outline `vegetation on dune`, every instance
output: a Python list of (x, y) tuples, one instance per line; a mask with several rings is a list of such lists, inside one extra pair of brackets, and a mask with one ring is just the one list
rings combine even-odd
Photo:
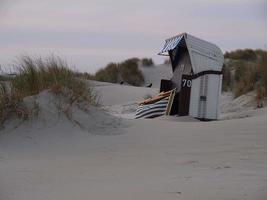
[(58, 57), (52, 56), (44, 60), (40, 58), (38, 59), (33, 59), (24, 55), (19, 61), (16, 67), (18, 73), (16, 77), (11, 80), (11, 90), (16, 93), (23, 98), (23, 97), (36, 94), (44, 90), (49, 89), (55, 94), (63, 93), (65, 89), (72, 93), (72, 97), (75, 99), (80, 100), (90, 101), (92, 104), (94, 101), (93, 96), (91, 96), (90, 88), (88, 88), (83, 80), (77, 78), (73, 70), (70, 69), (66, 62)]
[(119, 68), (120, 74), (123, 80), (130, 84), (135, 86), (139, 86), (143, 84), (144, 82), (144, 78), (142, 73), (139, 69), (138, 67), (138, 63), (133, 59), (129, 59), (119, 64)]
[(90, 79), (101, 81), (114, 83), (118, 83), (122, 81), (135, 86), (141, 86), (144, 82), (144, 78), (142, 72), (139, 70), (138, 65), (140, 59), (136, 58), (132, 58), (124, 61), (120, 63), (109, 63), (106, 67), (99, 70), (94, 75), (86, 76)]
[(230, 69), (225, 63), (222, 68), (223, 77), (222, 84), (222, 89), (223, 91), (227, 91), (232, 90), (233, 87), (232, 74)]
[(223, 90), (232, 90), (236, 97), (251, 91), (254, 90), (256, 91), (256, 101), (261, 102), (267, 95), (267, 51), (261, 50), (256, 50), (247, 49), (243, 50), (238, 50), (231, 52), (226, 52), (225, 55), (226, 62), (223, 68)]
[(119, 68), (118, 64), (114, 63), (109, 63), (106, 67), (97, 71), (94, 77), (95, 80), (107, 82), (116, 83), (119, 81), (119, 75), (118, 77), (119, 72)]
[(254, 61), (257, 60), (257, 55), (258, 51), (262, 51), (260, 50), (245, 49), (243, 50), (239, 49), (231, 52), (225, 52), (224, 57), (227, 58), (235, 60)]
[(151, 59), (153, 58), (142, 58), (141, 61), (142, 65), (146, 67), (147, 66), (153, 66), (154, 64), (153, 60)]
[(91, 87), (88, 87), (85, 82), (85, 81), (77, 77), (75, 72), (69, 68), (66, 62), (58, 57), (52, 56), (46, 59), (34, 59), (27, 56), (22, 56), (18, 61), (15, 67), (16, 69), (17, 75), (9, 81), (0, 81), (0, 122), (3, 123), (8, 116), (15, 113), (19, 117), (28, 118), (30, 111), (27, 111), (23, 104), (23, 99), (28, 96), (35, 95), (44, 90), (48, 90), (57, 95), (62, 95), (68, 97), (69, 103), (72, 104), (76, 102), (88, 102), (91, 104), (95, 104), (97, 98)]

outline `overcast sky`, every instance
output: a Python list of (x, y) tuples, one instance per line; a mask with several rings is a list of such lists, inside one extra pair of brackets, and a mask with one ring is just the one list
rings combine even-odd
[(152, 57), (158, 64), (165, 58), (157, 55), (163, 45), (166, 38), (182, 32), (187, 32), (193, 35), (217, 44), (223, 51), (227, 51), (239, 48), (258, 48), (267, 49), (267, 0), (189, 0), (183, 1), (173, 0), (61, 0), (0, 0), (0, 64), (7, 66), (13, 62), (17, 56), (24, 54), (39, 56), (38, 55), (56, 54), (61, 56), (81, 71), (93, 72), (97, 69), (112, 61), (117, 62), (130, 57)]

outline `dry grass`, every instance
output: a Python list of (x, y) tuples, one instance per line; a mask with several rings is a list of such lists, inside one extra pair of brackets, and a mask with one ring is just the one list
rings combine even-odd
[(142, 72), (139, 70), (138, 65), (139, 59), (137, 58), (132, 58), (124, 61), (120, 63), (110, 63), (104, 68), (97, 71), (94, 76), (90, 76), (88, 77), (94, 80), (107, 82), (116, 83), (123, 81), (131, 85), (137, 86), (141, 86), (144, 82), (144, 78)]
[[(34, 102), (35, 105), (32, 105), (32, 109), (28, 110), (23, 104), (23, 99), (28, 96), (35, 95), (44, 90), (49, 90), (54, 94), (64, 96), (68, 100), (70, 105), (74, 103), (85, 102), (92, 104), (97, 104), (97, 95), (93, 91), (93, 89), (86, 84), (81, 78), (77, 78), (76, 73), (61, 59), (59, 57), (51, 56), (45, 59), (40, 59), (42, 58), (35, 59), (28, 56), (23, 56), (18, 61), (15, 67), (17, 72), (17, 76), (8, 82), (0, 82), (0, 123), (3, 123), (8, 117), (10, 115), (15, 113), (17, 117), (26, 120), (32, 115), (38, 114), (38, 102)], [(10, 87), (6, 87), (8, 83)]]
[(7, 83), (5, 82), (1, 82), (0, 85), (1, 90), (0, 93), (0, 125), (4, 123), (6, 119), (12, 115), (14, 115), (23, 120), (29, 119), (30, 116), (33, 111), (26, 108), (23, 104), (20, 98), (17, 94), (12, 91), (8, 91)]
[(236, 83), (235, 88), (235, 96), (237, 97), (248, 92), (253, 90), (255, 87), (256, 82), (257, 84), (257, 76), (258, 72), (256, 67), (254, 65), (250, 64), (250, 66), (248, 65), (244, 66), (243, 73), (243, 74)]
[(153, 59), (151, 58), (142, 58), (141, 61), (142, 65), (145, 66), (150, 67), (148, 66), (153, 66), (154, 64)]
[(102, 81), (106, 82), (117, 83), (119, 80), (119, 69), (118, 64), (114, 63), (109, 63), (105, 68), (98, 70), (95, 74), (94, 79), (98, 81)]
[[(225, 89), (233, 89), (236, 97), (237, 97), (253, 90), (257, 93), (255, 98), (258, 107), (262, 107), (265, 100), (267, 96), (267, 51), (261, 50), (256, 50), (247, 49), (243, 50), (238, 50), (231, 52), (225, 52), (225, 58), (229, 58), (228, 62), (225, 64), (223, 85), (225, 86)], [(231, 76), (231, 70), (234, 71), (234, 77)]]

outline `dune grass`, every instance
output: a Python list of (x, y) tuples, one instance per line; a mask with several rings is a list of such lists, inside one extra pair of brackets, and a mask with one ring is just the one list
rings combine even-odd
[(262, 107), (264, 102), (267, 97), (267, 51), (258, 49), (259, 50), (246, 49), (242, 50), (238, 50), (230, 52), (225, 52), (225, 57), (228, 61), (225, 63), (223, 73), (223, 89), (233, 91), (236, 97), (247, 93), (251, 91), (255, 91), (256, 95), (255, 99), (257, 103), (257, 107)]
[(151, 58), (142, 58), (141, 61), (142, 65), (146, 67), (149, 67), (154, 65), (153, 59)]
[(5, 84), (1, 81), (0, 84), (0, 123), (2, 123), (5, 110), (7, 105), (6, 106), (7, 102), (7, 96)]
[(144, 78), (142, 72), (140, 71), (138, 67), (138, 62), (141, 60), (137, 58), (131, 58), (119, 63), (109, 63), (106, 67), (99, 70), (95, 73), (95, 75), (90, 76), (86, 76), (90, 79), (101, 81), (114, 83), (125, 82), (131, 85), (135, 86), (139, 86), (143, 85), (144, 81)]
[(15, 66), (15, 68), (17, 75), (8, 82), (0, 81), (0, 123), (3, 123), (9, 115), (15, 113), (19, 118), (27, 119), (30, 112), (23, 105), (23, 100), (25, 97), (35, 95), (42, 91), (47, 90), (51, 91), (54, 95), (62, 95), (68, 98), (70, 104), (77, 102), (87, 102), (94, 105), (97, 104), (97, 97), (92, 88), (88, 86), (85, 81), (77, 77), (75, 72), (69, 67), (67, 63), (58, 57), (54, 56), (51, 56), (45, 59), (39, 58), (32, 58), (28, 56), (24, 56), (19, 58)]

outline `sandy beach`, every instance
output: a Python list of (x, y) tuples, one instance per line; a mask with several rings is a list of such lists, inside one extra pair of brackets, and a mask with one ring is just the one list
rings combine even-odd
[(29, 1), (0, 0), (0, 200), (267, 200), (267, 13), (267, 0), (188, 1), (132, 0), (83, 0), (67, 1), (61, 0)]
[[(27, 200), (31, 199), (40, 200), (56, 199), (60, 200), (81, 199), (152, 199), (184, 199), (188, 200), (225, 199), (252, 199), (265, 200), (267, 196), (267, 133), (267, 114), (266, 109), (261, 109), (260, 115), (254, 113), (252, 117), (211, 122), (201, 122), (189, 117), (163, 117), (159, 119), (136, 120), (130, 119), (137, 102), (145, 95), (157, 93), (157, 89), (142, 88), (95, 82), (95, 87), (102, 96), (101, 102), (106, 111), (94, 108), (86, 115), (76, 112), (76, 120), (88, 125), (84, 129), (63, 118), (45, 124), (39, 123), (24, 123), (15, 128), (8, 125), (6, 129), (1, 130), (0, 141), (0, 200)], [(124, 96), (119, 95), (128, 93)]]

